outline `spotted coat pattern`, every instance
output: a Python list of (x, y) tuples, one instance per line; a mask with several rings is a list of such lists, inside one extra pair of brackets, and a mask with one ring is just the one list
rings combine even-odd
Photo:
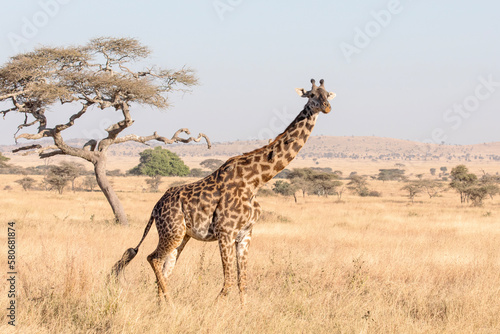
[(134, 256), (155, 220), (159, 238), (157, 248), (147, 258), (153, 269), (157, 279), (159, 295), (169, 300), (166, 281), (171, 274), (177, 260), (187, 242), (192, 238), (202, 241), (218, 241), (223, 266), (224, 284), (219, 296), (226, 296), (233, 283), (235, 274), (234, 265), (236, 261), (237, 280), (242, 304), (246, 304), (247, 268), (248, 250), (252, 234), (252, 229), (262, 212), (256, 197), (258, 189), (280, 172), (294, 159), (309, 137), (317, 119), (319, 111), (326, 113), (330, 111), (330, 106), (326, 100), (327, 92), (316, 89), (318, 98), (311, 97), (304, 108), (290, 125), (268, 145), (248, 153), (231, 158), (210, 175), (194, 183), (170, 188), (166, 192), (155, 205), (139, 245), (134, 249), (129, 249), (113, 269), (117, 274)]

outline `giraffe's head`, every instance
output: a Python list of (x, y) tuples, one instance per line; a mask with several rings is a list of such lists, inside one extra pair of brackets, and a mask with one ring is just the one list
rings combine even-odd
[(303, 88), (296, 88), (296, 92), (302, 97), (308, 98), (307, 106), (314, 112), (318, 112), (329, 113), (331, 109), (330, 103), (327, 101), (333, 99), (336, 95), (335, 93), (327, 91), (324, 86), (324, 81), (322, 78), (320, 81), (320, 86), (316, 86), (314, 79), (311, 79), (312, 86), (311, 90), (307, 91)]

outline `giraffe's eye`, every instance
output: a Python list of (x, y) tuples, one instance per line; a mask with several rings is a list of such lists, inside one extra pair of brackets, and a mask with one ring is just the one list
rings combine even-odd
[(311, 94), (310, 97), (313, 98), (316, 96), (313, 94)]

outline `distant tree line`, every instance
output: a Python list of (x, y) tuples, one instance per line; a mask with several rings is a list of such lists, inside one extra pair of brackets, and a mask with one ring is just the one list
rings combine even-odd
[[(371, 176), (372, 179), (382, 181), (404, 181), (405, 183), (401, 190), (406, 191), (411, 202), (421, 193), (427, 194), (430, 199), (449, 189), (453, 189), (459, 194), (461, 203), (470, 203), (474, 206), (481, 206), (486, 198), (491, 198), (500, 193), (500, 176), (485, 173), (480, 177), (470, 172), (464, 164), (454, 167), (449, 174), (447, 167), (439, 167), (441, 180), (424, 178), (424, 174), (415, 175), (418, 180), (409, 180), (405, 173), (404, 164), (396, 164), (400, 168), (386, 169), (380, 169), (378, 175)], [(275, 177), (277, 180), (271, 189), (261, 189), (258, 195), (266, 195), (277, 194), (285, 196), (293, 196), (296, 202), (298, 191), (304, 197), (308, 195), (327, 196), (336, 195), (340, 201), (346, 189), (357, 196), (381, 196), (380, 192), (370, 189), (367, 177), (353, 172), (345, 179), (347, 183), (342, 182), (342, 172), (338, 170), (334, 171), (330, 168), (305, 168), (285, 169)], [(24, 168), (7, 164), (10, 158), (3, 156), (0, 152), (0, 173), (7, 174), (21, 174), (25, 176), (15, 181), (26, 191), (36, 189), (49, 191), (53, 190), (62, 194), (69, 184), (73, 192), (83, 190), (92, 191), (98, 187), (95, 177), (92, 172), (87, 171), (82, 164), (64, 161), (56, 165), (45, 165)], [(146, 180), (150, 190), (154, 192), (158, 191), (162, 176), (180, 176), (203, 177), (217, 169), (224, 161), (212, 158), (203, 160), (200, 164), (205, 169), (197, 168), (190, 170), (176, 154), (160, 147), (153, 149), (148, 149), (140, 153), (140, 164), (127, 172), (128, 175), (146, 175), (150, 177)], [(27, 175), (44, 175), (43, 180), (39, 183), (33, 178)], [(114, 170), (107, 173), (113, 176), (125, 176), (118, 170)], [(429, 171), (431, 176), (436, 176), (437, 169), (432, 167)], [(81, 176), (80, 188), (76, 187), (75, 180)], [(450, 176), (451, 182), (447, 183), (443, 182)], [(181, 184), (185, 181), (179, 181), (174, 184)], [(11, 188), (7, 185), (4, 189)]]
[[(448, 174), (446, 166), (439, 169), (443, 172), (439, 175), (450, 175), (451, 183), (446, 183), (436, 180), (426, 179), (422, 179), (410, 181), (400, 189), (408, 192), (408, 196), (412, 203), (417, 195), (426, 192), (430, 199), (449, 189), (453, 189), (459, 194), (461, 203), (469, 203), (475, 206), (481, 206), (486, 198), (491, 198), (500, 193), (500, 188), (498, 184), (500, 183), (500, 176), (496, 175), (494, 176), (485, 173), (480, 177), (473, 173), (469, 172), (468, 168), (464, 165), (459, 165), (451, 169), (453, 170)], [(430, 169), (431, 175), (435, 175), (436, 169)], [(442, 180), (447, 180), (447, 177), (443, 177)]]
[(97, 184), (93, 175), (86, 170), (82, 164), (63, 161), (56, 165), (48, 165), (38, 169), (44, 172), (42, 173), (38, 173), (34, 175), (44, 175), (44, 177), (40, 184), (37, 184), (36, 180), (26, 174), (24, 177), (15, 181), (17, 183), (26, 191), (36, 189), (49, 191), (54, 190), (61, 194), (62, 194), (67, 185), (71, 184), (72, 191), (82, 190), (82, 188), (77, 188), (75, 185), (75, 181), (78, 177), (85, 176), (85, 180), (81, 184), (91, 191)]

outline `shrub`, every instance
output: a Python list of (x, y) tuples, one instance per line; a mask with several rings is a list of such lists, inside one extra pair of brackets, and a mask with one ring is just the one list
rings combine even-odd
[(257, 196), (267, 197), (272, 196), (276, 196), (276, 194), (273, 190), (266, 188), (260, 188), (257, 193)]
[(130, 174), (135, 175), (141, 175), (154, 176), (158, 175), (165, 176), (187, 176), (190, 172), (188, 167), (187, 167), (178, 155), (170, 151), (157, 146), (153, 149), (147, 149), (140, 153), (140, 163), (129, 171)]

